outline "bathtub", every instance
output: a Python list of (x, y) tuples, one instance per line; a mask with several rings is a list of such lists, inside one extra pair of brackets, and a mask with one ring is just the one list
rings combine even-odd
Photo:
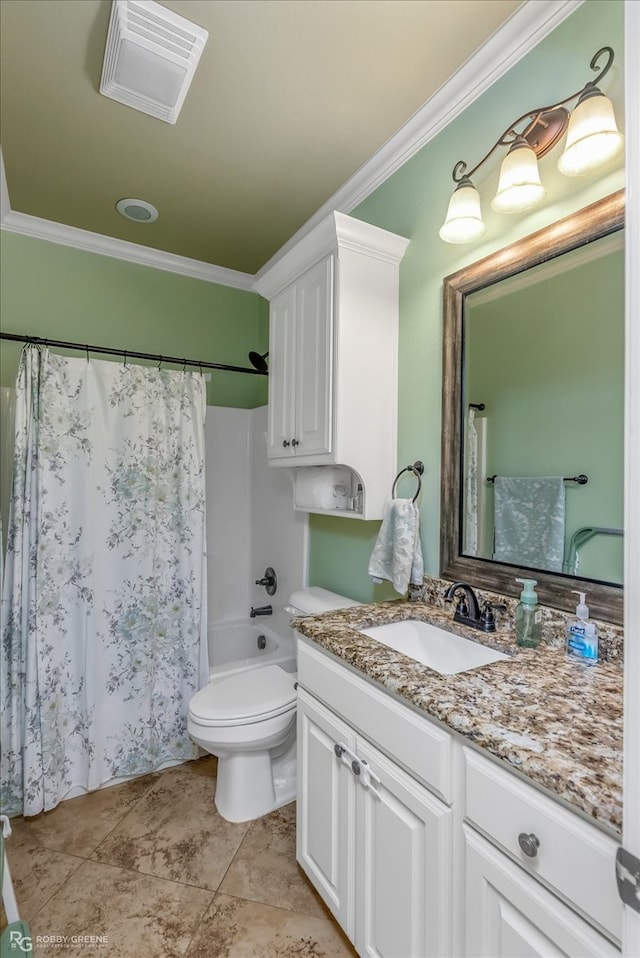
[[(208, 631), (210, 678), (224, 674), (229, 675), (254, 668), (271, 664), (279, 664), (287, 673), (296, 671), (295, 646), (288, 613), (277, 613), (271, 616), (231, 620), (212, 625)], [(261, 649), (262, 640), (263, 636), (265, 648)]]

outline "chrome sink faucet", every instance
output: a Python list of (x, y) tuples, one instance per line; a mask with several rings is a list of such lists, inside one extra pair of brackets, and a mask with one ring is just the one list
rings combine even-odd
[(452, 602), (455, 598), (457, 602), (454, 617), (454, 621), (480, 630), (484, 632), (494, 632), (496, 628), (494, 610), (504, 610), (506, 606), (493, 603), (489, 601), (484, 601), (481, 612), (478, 599), (473, 589), (468, 583), (460, 581), (451, 585), (444, 593), (445, 601)]

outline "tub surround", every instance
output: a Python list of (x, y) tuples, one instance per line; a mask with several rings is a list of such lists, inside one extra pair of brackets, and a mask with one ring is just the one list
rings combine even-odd
[[(496, 632), (488, 635), (454, 622), (452, 607), (413, 600), (373, 604), (292, 620), (296, 630), (368, 678), (488, 752), (617, 836), (622, 828), (623, 671), (620, 666), (622, 643), (613, 641), (611, 660), (606, 637), (604, 659), (592, 666), (568, 659), (554, 636), (559, 628), (547, 625), (545, 642), (534, 650), (516, 647), (510, 612), (501, 613)], [(509, 654), (512, 661), (499, 662), (454, 675), (442, 675), (360, 633), (359, 629), (407, 619), (420, 619)], [(547, 609), (557, 618), (563, 614)]]

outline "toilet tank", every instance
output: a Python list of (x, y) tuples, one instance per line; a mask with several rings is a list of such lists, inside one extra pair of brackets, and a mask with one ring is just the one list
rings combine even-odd
[(360, 605), (360, 602), (334, 592), (318, 587), (310, 587), (293, 592), (289, 599), (289, 603), (284, 611), (296, 616), (314, 615), (326, 612)]

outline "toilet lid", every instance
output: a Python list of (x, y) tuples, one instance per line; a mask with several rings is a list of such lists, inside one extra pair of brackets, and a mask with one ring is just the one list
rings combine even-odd
[(235, 674), (228, 677), (214, 678), (191, 699), (189, 710), (195, 720), (199, 720), (206, 724), (230, 722), (241, 723), (275, 716), (285, 711), (295, 704), (296, 698), (295, 682), (298, 675), (286, 672), (277, 665), (270, 665)]

